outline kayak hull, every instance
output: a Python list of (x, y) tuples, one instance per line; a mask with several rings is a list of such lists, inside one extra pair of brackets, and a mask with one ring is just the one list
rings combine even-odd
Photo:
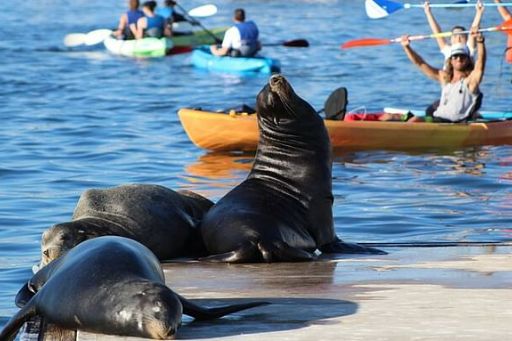
[[(155, 57), (162, 57), (171, 54), (191, 51), (191, 47), (206, 44), (211, 44), (215, 43), (215, 39), (207, 31), (196, 31), (189, 34), (179, 35), (169, 38), (147, 38), (132, 40), (120, 40), (113, 37), (109, 37), (104, 40), (104, 46), (112, 54), (130, 57), (144, 58)], [(221, 40), (227, 28), (221, 27), (209, 31), (219, 39)], [(183, 48), (189, 48), (188, 50)]]
[[(401, 150), (447, 148), (487, 145), (495, 145), (512, 144), (512, 120), (488, 122), (477, 122), (465, 124), (439, 123), (421, 123), (366, 121), (342, 121), (326, 120), (325, 122), (331, 141), (334, 150)], [(217, 113), (183, 108), (178, 113), (180, 120), (190, 140), (198, 147), (214, 151), (252, 151), (256, 150), (258, 139), (257, 119), (255, 115)]]
[(264, 57), (254, 57), (250, 58), (242, 57), (233, 57), (225, 56), (221, 57), (213, 55), (210, 52), (209, 47), (204, 46), (193, 50), (192, 55), (192, 63), (195, 67), (212, 71), (222, 72), (245, 73), (261, 73), (270, 74), (274, 72), (280, 72), (280, 62), (275, 59)]

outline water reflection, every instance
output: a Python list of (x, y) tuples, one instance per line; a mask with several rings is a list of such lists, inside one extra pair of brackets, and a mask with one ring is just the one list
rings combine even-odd
[(193, 163), (187, 165), (186, 170), (187, 173), (194, 176), (215, 180), (222, 179), (230, 179), (234, 177), (239, 177), (249, 172), (252, 166), (252, 162), (254, 157), (254, 153), (242, 153), (238, 154), (232, 153), (207, 153), (202, 155)]

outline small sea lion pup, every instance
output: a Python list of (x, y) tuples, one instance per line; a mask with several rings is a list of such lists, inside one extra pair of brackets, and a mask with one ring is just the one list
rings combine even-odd
[(333, 202), (331, 169), (332, 161), (330, 141), (323, 120), (310, 105), (296, 94), (286, 79), (280, 75), (273, 75), (257, 97), (258, 124), (260, 137), (253, 167), (246, 180), (225, 195), (205, 215), (200, 228), (206, 247), (211, 255), (202, 259), (211, 261), (240, 262), (308, 261), (315, 258), (314, 252), (317, 248), (324, 253), (357, 253), (384, 254), (379, 250), (343, 242), (335, 234), (332, 211)]
[(251, 302), (212, 308), (203, 308), (180, 296), (165, 285), (164, 275), (158, 260), (149, 249), (136, 241), (122, 237), (105, 236), (83, 242), (58, 259), (50, 263), (33, 276), (31, 280), (21, 289), (16, 298), (16, 305), (23, 307), (11, 319), (0, 333), (0, 340), (4, 341), (13, 339), (24, 322), (36, 315), (43, 316), (45, 320), (60, 327), (73, 330), (77, 329), (97, 333), (160, 339), (168, 339), (172, 337), (181, 323), (182, 313), (200, 320), (213, 319), (242, 310), (267, 304), (267, 302)]
[(191, 191), (174, 191), (163, 186), (146, 184), (129, 184), (107, 189), (89, 189), (82, 194), (75, 209), (71, 221), (54, 225), (43, 233), (41, 244), (41, 267), (47, 264), (83, 241), (100, 236), (113, 235), (134, 239), (146, 246), (161, 260), (165, 260), (177, 257), (190, 256), (196, 257), (204, 254), (205, 250), (197, 226), (205, 213), (213, 205), (211, 201)]

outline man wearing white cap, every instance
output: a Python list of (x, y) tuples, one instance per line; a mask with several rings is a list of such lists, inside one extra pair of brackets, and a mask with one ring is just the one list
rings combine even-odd
[[(402, 45), (407, 56), (426, 76), (439, 82), (442, 88), (441, 96), (439, 105), (433, 113), (432, 121), (439, 122), (462, 122), (476, 118), (474, 116), (480, 105), (482, 96), (479, 89), (484, 73), (486, 57), (485, 40), (481, 33), (476, 33), (477, 53), (477, 59), (473, 63), (468, 47), (464, 44), (458, 43), (451, 46), (449, 57), (446, 61), (444, 69), (437, 69), (426, 63), (423, 58), (419, 55), (411, 48), (408, 36), (402, 37)], [(418, 117), (414, 117), (408, 121), (424, 121)]]

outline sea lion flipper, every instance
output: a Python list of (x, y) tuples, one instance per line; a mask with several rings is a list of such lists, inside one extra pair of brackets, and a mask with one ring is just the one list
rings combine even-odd
[(231, 305), (212, 308), (205, 308), (195, 304), (181, 296), (177, 295), (183, 307), (183, 313), (192, 317), (198, 320), (207, 320), (212, 319), (219, 318), (228, 314), (255, 307), (270, 304), (269, 302), (260, 301), (237, 304)]
[(287, 262), (291, 262), (310, 261), (315, 259), (315, 255), (302, 249), (289, 246), (287, 243), (280, 241), (274, 241), (270, 243), (266, 243), (262, 242), (258, 243), (258, 247), (261, 253), (264, 260), (269, 263), (275, 261)]
[(375, 248), (363, 246), (355, 243), (347, 243), (336, 237), (335, 241), (321, 246), (319, 249), (322, 253), (333, 253), (356, 254), (387, 254), (387, 252)]
[(35, 303), (31, 300), (11, 318), (0, 333), (0, 340), (5, 341), (9, 341), (14, 340), (19, 330), (27, 320), (28, 320), (32, 317), (37, 315)]
[(259, 257), (258, 255), (260, 254), (256, 245), (254, 242), (249, 241), (241, 245), (238, 249), (225, 253), (212, 255), (205, 257), (200, 258), (201, 261), (218, 262), (238, 263), (247, 262)]
[(31, 289), (30, 291), (29, 282), (27, 282), (18, 292), (15, 298), (15, 304), (20, 308), (24, 307), (28, 302), (34, 295), (35, 294)]

